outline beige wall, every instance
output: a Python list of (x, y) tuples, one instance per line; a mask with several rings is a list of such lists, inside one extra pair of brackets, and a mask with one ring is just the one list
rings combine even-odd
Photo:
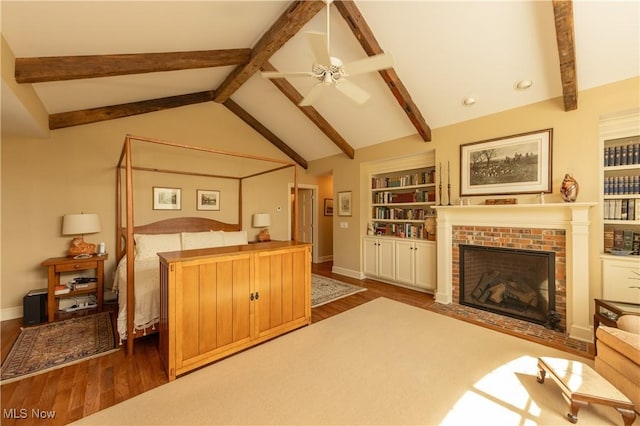
[[(115, 248), (115, 169), (125, 135), (135, 134), (195, 145), (201, 145), (285, 159), (284, 155), (219, 104), (207, 103), (132, 117), (53, 131), (47, 139), (23, 138), (7, 138), (2, 141), (1, 165), (2, 315), (21, 307), (22, 297), (28, 290), (46, 286), (46, 273), (39, 263), (48, 257), (64, 255), (71, 238), (61, 235), (61, 219), (64, 214), (82, 211), (100, 213), (103, 232), (86, 237), (89, 242), (105, 241), (110, 252)], [(459, 145), (472, 142), (552, 127), (554, 131), (553, 152), (553, 194), (547, 197), (547, 202), (559, 202), (559, 186), (565, 172), (571, 172), (580, 183), (579, 201), (598, 201), (599, 175), (598, 121), (600, 116), (639, 107), (640, 79), (636, 78), (578, 93), (578, 111), (564, 112), (560, 98), (433, 130), (433, 141), (425, 143), (415, 135), (358, 150), (353, 161), (342, 154), (311, 162), (308, 171), (298, 169), (299, 183), (319, 185), (318, 215), (320, 224), (330, 222), (333, 226), (332, 237), (320, 233), (319, 256), (333, 256), (335, 268), (359, 274), (361, 270), (361, 238), (365, 234), (368, 215), (364, 167), (368, 162), (436, 150), (435, 163), (451, 161), (452, 199), (458, 200)], [(590, 282), (591, 297), (600, 297), (600, 269), (598, 256), (601, 242), (600, 208), (592, 208)], [(339, 191), (353, 191), (353, 217), (325, 217), (322, 212), (323, 198), (336, 198)], [(271, 196), (254, 195), (255, 204), (246, 206), (243, 221), (247, 226), (254, 208), (267, 208), (272, 214), (279, 205), (286, 216), (288, 195), (286, 189)], [(145, 218), (153, 219), (188, 213), (186, 206), (182, 212), (155, 212), (150, 210), (151, 201), (141, 194), (135, 210)], [(184, 183), (183, 206), (192, 205), (195, 188), (217, 189), (195, 178)], [(147, 186), (158, 185), (177, 186), (164, 177), (143, 182)], [(114, 259), (111, 255), (107, 265), (107, 280), (111, 282)], [(520, 203), (538, 202), (533, 195), (518, 196)], [(286, 231), (286, 222), (282, 232), (276, 224), (270, 228), (273, 236)], [(231, 213), (225, 210), (211, 216), (220, 219)], [(221, 192), (223, 206), (233, 195)], [(474, 197), (471, 202), (480, 203), (486, 197)], [(347, 222), (348, 228), (340, 228), (339, 222)]]
[[(281, 152), (220, 104), (207, 103), (87, 125), (52, 131), (49, 138), (3, 138), (1, 150), (2, 257), (1, 304), (3, 319), (21, 314), (22, 298), (30, 289), (46, 287), (46, 270), (39, 265), (46, 258), (65, 255), (71, 237), (61, 235), (62, 216), (69, 213), (90, 212), (100, 214), (102, 229), (100, 233), (85, 236), (88, 242), (105, 242), (110, 255), (107, 265), (106, 282), (110, 285), (115, 264), (115, 197), (116, 167), (126, 134), (131, 134), (181, 143), (288, 160)], [(135, 217), (137, 225), (174, 216), (195, 215), (236, 223), (238, 194), (236, 181), (161, 173), (135, 172)], [(293, 182), (293, 167), (243, 183), (243, 224), (251, 239), (258, 231), (251, 228), (251, 214), (257, 211), (272, 212), (271, 238), (283, 239), (287, 237), (288, 183)], [(182, 211), (152, 211), (152, 186), (182, 187)], [(221, 212), (195, 211), (195, 189), (221, 190)], [(319, 185), (317, 179), (298, 167), (297, 171), (299, 183)], [(177, 170), (184, 170), (184, 165), (195, 167), (188, 159), (174, 157)], [(158, 157), (139, 155), (133, 157), (153, 164)], [(208, 172), (215, 173), (218, 168), (212, 166)], [(280, 205), (282, 213), (275, 212)], [(331, 250), (320, 246), (321, 251)]]
[[(361, 238), (365, 235), (368, 218), (368, 198), (366, 173), (362, 172), (367, 163), (432, 150), (436, 152), (435, 163), (451, 163), (452, 203), (459, 199), (459, 148), (462, 144), (548, 128), (553, 128), (552, 188), (554, 192), (546, 196), (546, 202), (562, 202), (558, 191), (565, 173), (570, 173), (578, 180), (580, 187), (578, 201), (599, 202), (599, 118), (603, 115), (640, 108), (640, 78), (635, 78), (580, 92), (577, 111), (564, 112), (561, 98), (542, 102), (433, 130), (431, 142), (425, 143), (416, 135), (357, 150), (354, 160), (336, 156), (311, 162), (308, 169), (312, 173), (332, 169), (334, 181), (334, 198), (338, 192), (348, 190), (353, 192), (353, 217), (335, 217), (333, 230), (334, 236), (334, 269), (357, 276), (361, 270)], [(599, 255), (602, 237), (600, 206), (591, 210), (590, 245), (590, 290), (593, 298), (601, 295)], [(534, 203), (539, 201), (534, 194), (517, 196), (519, 203)], [(470, 197), (473, 204), (483, 203), (486, 197)], [(339, 222), (348, 222), (348, 228), (339, 228)]]

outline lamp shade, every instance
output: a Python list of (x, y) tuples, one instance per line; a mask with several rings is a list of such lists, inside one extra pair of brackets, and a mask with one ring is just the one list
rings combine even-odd
[(253, 215), (253, 227), (266, 227), (270, 226), (270, 214), (266, 213), (258, 213)]
[(63, 227), (62, 231), (63, 235), (76, 235), (94, 233), (100, 232), (101, 228), (98, 214), (68, 214), (63, 217)]

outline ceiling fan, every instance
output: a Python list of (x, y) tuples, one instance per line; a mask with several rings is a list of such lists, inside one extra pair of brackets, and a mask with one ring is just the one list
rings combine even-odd
[(262, 78), (310, 77), (320, 80), (300, 102), (298, 106), (308, 106), (318, 99), (324, 89), (329, 87), (333, 87), (357, 103), (362, 104), (368, 100), (370, 96), (367, 92), (347, 79), (350, 76), (387, 69), (393, 67), (393, 57), (387, 53), (383, 53), (345, 64), (340, 59), (329, 55), (329, 39), (330, 5), (333, 0), (325, 0), (327, 7), (327, 33), (311, 32), (305, 32), (314, 55), (315, 60), (311, 71), (295, 72), (261, 72)]

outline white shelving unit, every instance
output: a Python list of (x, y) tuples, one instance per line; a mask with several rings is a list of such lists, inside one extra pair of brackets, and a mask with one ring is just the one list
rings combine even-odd
[[(602, 295), (603, 299), (635, 303), (640, 303), (640, 242), (640, 111), (632, 111), (601, 119), (600, 125), (601, 175), (600, 192), (601, 196), (602, 238), (601, 254), (602, 270)], [(630, 255), (626, 255), (630, 251), (634, 252)], [(625, 254), (615, 255), (611, 253)]]
[[(371, 172), (369, 176), (370, 208), (368, 219), (373, 235), (368, 235), (363, 238), (363, 269), (366, 276), (382, 281), (427, 292), (434, 292), (436, 287), (435, 211), (436, 197), (435, 165), (432, 155), (418, 167), (415, 160), (406, 158), (395, 164), (390, 162)], [(427, 226), (427, 222), (432, 222), (433, 228)]]

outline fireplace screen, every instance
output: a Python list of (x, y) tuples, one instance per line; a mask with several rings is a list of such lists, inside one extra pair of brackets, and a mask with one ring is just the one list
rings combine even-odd
[(557, 329), (558, 321), (555, 309), (555, 253), (551, 252), (471, 245), (461, 245), (459, 246), (460, 262), (460, 304), (469, 306), (517, 318)]

